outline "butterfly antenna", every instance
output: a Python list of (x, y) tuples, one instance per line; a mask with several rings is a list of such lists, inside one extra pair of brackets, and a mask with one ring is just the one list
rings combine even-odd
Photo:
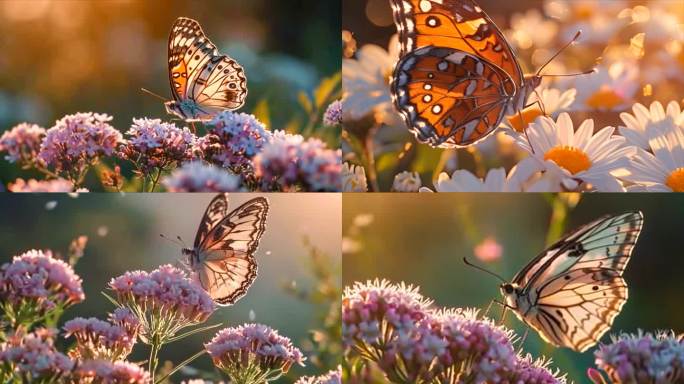
[(567, 48), (575, 43), (581, 35), (583, 31), (579, 30), (575, 35), (572, 40), (571, 40), (562, 47), (544, 64), (540, 67), (536, 73), (536, 76), (576, 76), (591, 73), (595, 70), (592, 69), (591, 71), (578, 74), (562, 75), (541, 75), (542, 70), (547, 66)]
[(179, 236), (175, 237), (178, 239), (185, 249), (186, 247), (187, 249), (187, 246), (183, 239)]
[(167, 99), (162, 96), (144, 88), (141, 88), (141, 91), (148, 94), (152, 96), (160, 99), (165, 102), (168, 101)]
[(182, 247), (185, 247), (185, 245), (178, 242), (168, 237), (163, 234), (160, 234), (160, 237), (173, 243)]
[(505, 283), (507, 281), (499, 275), (482, 267), (476, 265), (468, 261), (469, 260), (465, 257), (464, 256), (463, 260), (465, 264), (469, 266), (489, 274), (497, 278), (501, 281)]

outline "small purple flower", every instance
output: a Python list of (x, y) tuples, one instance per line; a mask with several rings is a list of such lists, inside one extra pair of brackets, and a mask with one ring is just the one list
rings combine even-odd
[(154, 170), (163, 170), (180, 163), (191, 160), (195, 157), (195, 148), (197, 144), (197, 138), (187, 127), (179, 128), (171, 123), (165, 123), (158, 119), (141, 118), (143, 119), (133, 119), (133, 123), (126, 133), (128, 141), (120, 146), (118, 156), (135, 164), (139, 173), (143, 176), (147, 176)]
[(642, 383), (646, 384), (675, 383), (684, 381), (684, 339), (678, 338), (671, 332), (663, 332), (655, 334), (640, 332), (636, 334), (623, 334), (612, 338), (612, 344), (601, 344), (595, 353), (596, 365), (607, 373), (615, 383)]
[(341, 191), (341, 150), (334, 150), (328, 149), (325, 143), (318, 139), (312, 137), (305, 141), (302, 136), (289, 134), (282, 131), (276, 131), (262, 150), (254, 159), (255, 171), (256, 176), (261, 179), (263, 189), (274, 189), (286, 191), (294, 191), (301, 189), (308, 191)]
[(242, 190), (242, 178), (225, 169), (220, 168), (213, 165), (208, 165), (197, 161), (185, 163), (181, 168), (174, 170), (172, 174), (162, 180), (162, 184), (166, 187), (169, 192), (234, 192)]
[(270, 133), (262, 123), (257, 120), (254, 116), (249, 114), (224, 111), (214, 117), (212, 121), (208, 123), (208, 135), (200, 139), (199, 147), (204, 154), (206, 160), (239, 173), (251, 171), (251, 159), (260, 152), (270, 136)]
[[(65, 179), (41, 180), (30, 179), (26, 181), (20, 178), (14, 181), (16, 182), (8, 184), (8, 189), (10, 192), (21, 193), (57, 193), (72, 192), (74, 191), (74, 187), (73, 183)], [(79, 189), (79, 192), (88, 191), (83, 189)]]
[(38, 157), (48, 165), (53, 166), (57, 174), (62, 174), (76, 184), (80, 184), (89, 165), (96, 163), (101, 156), (111, 156), (115, 151), (117, 147), (123, 140), (121, 133), (109, 124), (113, 117), (107, 115), (89, 112), (68, 115), (57, 121), (53, 127), (47, 130), (46, 136), (42, 143)]
[(0, 376), (9, 382), (30, 383), (34, 382), (47, 383), (60, 383), (70, 372), (75, 364), (67, 356), (57, 351), (53, 344), (55, 332), (47, 329), (39, 329), (33, 332), (25, 334), (21, 331), (9, 336), (5, 342), (0, 345)]
[(56, 310), (64, 309), (85, 299), (81, 284), (81, 280), (74, 272), (71, 266), (61, 260), (53, 258), (51, 251), (42, 251), (32, 250), (13, 258), (13, 262), (4, 264), (0, 268), (0, 306), (13, 324), (30, 323), (37, 321)]
[(150, 375), (145, 369), (135, 364), (123, 361), (112, 362), (104, 360), (85, 360), (76, 366), (72, 374), (72, 380), (77, 383), (117, 384), (147, 384), (151, 383)]
[(546, 361), (542, 359), (534, 360), (529, 354), (523, 358), (518, 358), (515, 368), (512, 373), (508, 375), (508, 382), (513, 383), (547, 384), (553, 384), (566, 383), (566, 379), (565, 376), (559, 376), (558, 370), (552, 372), (549, 367), (550, 361)]
[(129, 309), (138, 319), (141, 324), (140, 336), (142, 341), (149, 344), (154, 337), (158, 338), (160, 343), (165, 343), (181, 329), (186, 327), (203, 323), (214, 311), (216, 307), (214, 302), (206, 291), (196, 283), (187, 277), (183, 271), (170, 265), (164, 265), (151, 272), (138, 271), (128, 272), (110, 281), (109, 288), (115, 293), (115, 298), (120, 305)]
[(3, 133), (0, 137), (0, 152), (7, 152), (5, 159), (12, 163), (17, 163), (21, 166), (27, 167), (32, 165), (36, 162), (41, 143), (46, 134), (46, 130), (38, 125), (26, 123), (22, 123)]
[(277, 331), (265, 325), (259, 324), (246, 324), (236, 327), (226, 328), (218, 332), (212, 340), (205, 344), (205, 348), (212, 359), (215, 366), (223, 371), (236, 383), (264, 383), (276, 379), (289, 370), (292, 365), (296, 364), (303, 365), (305, 359), (298, 348), (294, 347), (289, 338), (279, 335)]
[(63, 328), (66, 333), (66, 337), (73, 336), (76, 340), (76, 345), (70, 352), (71, 358), (84, 359), (102, 359), (112, 361), (125, 359), (131, 352), (136, 340), (139, 324), (135, 316), (130, 320), (131, 312), (125, 313), (126, 309), (118, 308), (113, 317), (119, 320), (122, 325), (114, 324), (94, 318), (85, 319), (80, 317), (67, 321)]
[(317, 376), (306, 377), (302, 377), (295, 382), (295, 384), (341, 384), (341, 369), (339, 366), (338, 369), (329, 371), (329, 372), (323, 375)]
[(336, 126), (342, 123), (342, 104), (341, 100), (336, 100), (331, 103), (327, 108), (324, 114), (323, 121), (325, 126)]

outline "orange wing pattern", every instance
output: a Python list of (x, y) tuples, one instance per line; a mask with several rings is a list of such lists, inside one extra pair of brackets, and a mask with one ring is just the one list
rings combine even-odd
[(470, 145), (488, 136), (499, 125), (516, 93), (524, 84), (524, 77), (511, 48), (498, 28), (473, 0), (391, 0), (401, 47), (401, 58), (395, 69), (391, 90), (395, 105), (418, 140), (432, 146), (449, 148)]

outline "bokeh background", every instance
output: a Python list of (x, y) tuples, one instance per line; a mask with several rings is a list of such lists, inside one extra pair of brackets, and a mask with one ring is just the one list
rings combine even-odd
[[(642, 232), (625, 273), (625, 278), (629, 286), (629, 298), (609, 334), (624, 331), (671, 329), (678, 333), (684, 332), (684, 310), (681, 305), (684, 282), (680, 277), (684, 267), (679, 238), (684, 221), (684, 196), (656, 194), (601, 194), (579, 195), (566, 195), (560, 198), (549, 194), (477, 194), (365, 195), (345, 194), (343, 200), (343, 280), (345, 286), (368, 279), (385, 278), (397, 283), (402, 281), (419, 286), (424, 296), (434, 299), (437, 306), (486, 308), (492, 298), (500, 299), (499, 281), (493, 277), (464, 265), (462, 258), (466, 257), (509, 280), (550, 242), (558, 239), (559, 235), (604, 215), (641, 209), (645, 218)], [(586, 369), (593, 365), (593, 349), (582, 354), (548, 345), (532, 330), (525, 341), (524, 349), (537, 356), (543, 354), (552, 358), (555, 366), (575, 382), (586, 382)], [(474, 250), (488, 238), (498, 243), (502, 252), (498, 258), (491, 252)], [(509, 312), (506, 317), (506, 324), (522, 336), (526, 327)], [(501, 309), (494, 304), (489, 315), (500, 319)]]
[[(0, 199), (0, 264), (29, 249), (48, 249), (65, 254), (71, 239), (83, 234), (89, 237), (84, 256), (74, 269), (82, 278), (87, 300), (65, 311), (62, 321), (78, 316), (103, 318), (113, 307), (101, 293), (110, 279), (130, 270), (151, 270), (162, 264), (174, 263), (181, 258), (180, 245), (163, 239), (158, 235), (163, 234), (173, 239), (178, 235), (191, 244), (206, 206), (215, 195), (209, 194), (81, 194), (75, 198), (66, 195), (28, 194), (1, 194)], [(256, 255), (259, 267), (259, 275), (246, 295), (233, 306), (218, 309), (206, 324), (222, 323), (227, 327), (255, 321), (269, 325), (291, 339), (309, 358), (306, 368), (296, 367), (279, 383), (291, 383), (298, 375), (319, 373), (335, 368), (339, 362), (339, 335), (326, 335), (325, 328), (339, 328), (338, 320), (339, 306), (341, 279), (340, 229), (341, 219), (341, 196), (337, 194), (297, 194), (289, 195), (269, 194), (270, 209), (267, 226)], [(214, 336), (213, 330), (167, 345), (162, 351), (161, 359), (178, 363), (202, 348), (202, 344)], [(257, 196), (251, 194), (230, 194), (230, 210)], [(190, 364), (195, 368), (212, 372), (211, 360), (205, 356)], [(144, 345), (138, 344), (130, 361), (144, 360), (148, 351)], [(173, 382), (179, 382), (183, 375), (178, 373)], [(323, 324), (332, 320), (335, 324)]]
[[(114, 117), (112, 125), (123, 131), (127, 130), (135, 116), (170, 120), (161, 101), (140, 91), (141, 86), (171, 99), (167, 65), (167, 44), (170, 28), (176, 18), (182, 16), (198, 20), (209, 38), (221, 52), (235, 58), (246, 70), (249, 92), (243, 111), (256, 114), (271, 130), (303, 127), (311, 118), (300, 105), (299, 94), (303, 92), (310, 96), (323, 79), (337, 75), (340, 67), (340, 0), (301, 0), (283, 1), (255, 0), (205, 0), (201, 1), (159, 0), (140, 1), (129, 0), (82, 1), (78, 0), (2, 0), (0, 6), (0, 134), (20, 122), (27, 121), (48, 128), (64, 115), (82, 111), (106, 113)], [(0, 173), (5, 181), (14, 180), (22, 172), (4, 160), (0, 162)], [(337, 149), (339, 132), (315, 132), (332, 147)]]

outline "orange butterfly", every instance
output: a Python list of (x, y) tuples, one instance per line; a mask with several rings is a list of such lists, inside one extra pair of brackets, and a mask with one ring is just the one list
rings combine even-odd
[(391, 0), (401, 47), (400, 59), (396, 65), (391, 86), (391, 91), (394, 104), (418, 140), (431, 146), (447, 148), (468, 146), (485, 138), (495, 130), (505, 116), (514, 114), (525, 108), (527, 99), (541, 82), (539, 72), (533, 75), (524, 76), (511, 48), (499, 29), (480, 7), (473, 0)]

